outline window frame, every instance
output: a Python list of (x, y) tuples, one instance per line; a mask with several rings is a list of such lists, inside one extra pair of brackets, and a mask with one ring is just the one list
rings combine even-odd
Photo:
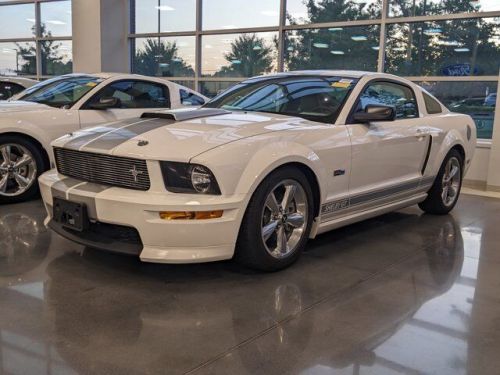
[(420, 113), (420, 109), (418, 103), (418, 97), (413, 87), (404, 82), (398, 80), (387, 78), (374, 78), (365, 83), (361, 89), (359, 93), (350, 110), (346, 120), (346, 125), (353, 125), (358, 123), (354, 121), (353, 116), (361, 98), (361, 96), (366, 89), (366, 88), (375, 83), (387, 83), (399, 85), (408, 88), (411, 92), (415, 98), (416, 116), (411, 118), (396, 119), (390, 122), (421, 118)]
[[(169, 86), (160, 82), (141, 79), (130, 78), (128, 79), (121, 79), (110, 82), (102, 87), (81, 105), (80, 110), (93, 110), (90, 105), (94, 98), (97, 97), (109, 86), (117, 83), (126, 82), (143, 83), (155, 85), (162, 86), (165, 95), (167, 100), (167, 107), (150, 107), (147, 109), (162, 108), (171, 108), (172, 104)], [(135, 109), (133, 108), (115, 108), (118, 109)]]

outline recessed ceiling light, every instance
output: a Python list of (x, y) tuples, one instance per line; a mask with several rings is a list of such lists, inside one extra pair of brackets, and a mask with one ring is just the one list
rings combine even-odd
[(441, 28), (431, 28), (424, 30), (424, 34), (429, 36), (436, 35), (441, 35), (442, 33), (442, 32)]
[(367, 37), (362, 35), (356, 35), (358, 36), (353, 36), (350, 38), (354, 41), (366, 41), (367, 39)]
[(329, 45), (325, 43), (313, 43), (313, 45), (314, 47), (324, 49), (329, 47)]
[(460, 46), (460, 43), (457, 41), (442, 41), (440, 40), (436, 42), (438, 45), (449, 46)]
[(156, 9), (160, 11), (172, 11), (176, 9), (166, 5), (161, 5), (159, 6), (155, 6), (155, 10)]

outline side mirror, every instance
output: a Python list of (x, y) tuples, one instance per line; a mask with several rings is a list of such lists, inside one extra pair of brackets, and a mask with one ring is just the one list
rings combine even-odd
[(92, 109), (99, 110), (104, 110), (114, 108), (119, 108), (121, 107), (121, 103), (120, 99), (113, 97), (102, 97), (104, 98), (100, 98), (99, 102), (95, 103), (92, 103), (88, 106)]
[(361, 111), (354, 113), (353, 118), (354, 121), (360, 123), (366, 123), (378, 121), (394, 121), (396, 117), (396, 113), (394, 108), (389, 106), (379, 105), (374, 105), (370, 104), (365, 107), (365, 111)]

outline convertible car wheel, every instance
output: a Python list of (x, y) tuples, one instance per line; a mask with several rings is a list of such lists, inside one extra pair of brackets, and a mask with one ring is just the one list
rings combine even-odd
[(263, 181), (254, 194), (247, 209), (239, 234), (236, 253), (236, 259), (249, 267), (266, 271), (273, 271), (285, 268), (297, 260), (306, 244), (308, 238), (313, 217), (313, 201), (311, 188), (304, 174), (295, 168), (286, 167), (274, 172)]
[(37, 179), (40, 173), (45, 170), (43, 158), (38, 148), (30, 142), (20, 137), (12, 136), (0, 137), (0, 203), (14, 203), (24, 201), (32, 198), (38, 194), (38, 188)]
[(458, 200), (462, 185), (463, 165), (463, 161), (462, 157), (458, 151), (453, 148), (446, 157), (441, 167), (434, 183), (425, 201), (421, 202), (419, 206), (422, 210), (428, 213), (441, 215), (449, 213), (454, 207)]

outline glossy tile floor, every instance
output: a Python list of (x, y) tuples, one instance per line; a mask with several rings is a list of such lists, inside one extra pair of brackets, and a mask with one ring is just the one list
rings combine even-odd
[(145, 374), (149, 373), (236, 374), (500, 374), (500, 199), (463, 195), (453, 214), (441, 217), (423, 215), (417, 208), (403, 210), (326, 234), (311, 242), (301, 260), (290, 269), (275, 274), (259, 274), (241, 268), (231, 262), (182, 266), (143, 264), (135, 259), (82, 248), (48, 232), (42, 225), (44, 213), (40, 202), (0, 207), (0, 374)]

